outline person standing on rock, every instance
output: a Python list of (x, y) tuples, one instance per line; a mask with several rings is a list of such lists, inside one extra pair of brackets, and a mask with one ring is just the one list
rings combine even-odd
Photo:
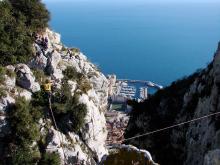
[(79, 158), (79, 152), (77, 152), (76, 159), (76, 165), (81, 165), (81, 162)]
[(69, 48), (67, 51), (67, 56), (69, 54), (70, 59), (72, 59), (73, 55), (73, 54), (70, 50)]
[(52, 86), (52, 81), (48, 79), (45, 81), (44, 88), (44, 90), (46, 93), (48, 97), (48, 99), (51, 99), (51, 96), (52, 92), (51, 94)]

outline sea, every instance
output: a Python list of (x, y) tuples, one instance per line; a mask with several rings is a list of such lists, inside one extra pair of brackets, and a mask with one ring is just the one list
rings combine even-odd
[(218, 44), (220, 40), (220, 2), (184, 2), (178, 1), (168, 2), (164, 1), (124, 0), (44, 0), (51, 14), (50, 28), (62, 35), (62, 41), (66, 46), (79, 48), (104, 74), (116, 74), (118, 78), (123, 79), (146, 80), (165, 86), (176, 80), (193, 73), (198, 69), (203, 68), (212, 60)]

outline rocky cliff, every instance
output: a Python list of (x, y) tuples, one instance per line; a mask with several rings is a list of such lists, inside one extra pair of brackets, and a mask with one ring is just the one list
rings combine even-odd
[[(131, 116), (126, 133), (126, 138), (130, 137), (151, 131), (169, 126), (219, 111), (220, 109), (220, 55), (220, 43), (211, 63), (205, 69), (199, 70), (192, 75), (172, 83), (169, 87), (159, 91), (143, 103), (133, 103), (134, 109), (131, 114)], [(220, 116), (213, 116), (195, 122), (164, 131), (159, 132), (154, 134), (129, 141), (129, 143), (133, 144), (139, 147), (150, 151), (156, 161), (163, 165), (179, 164), (188, 165), (220, 165)]]
[[(99, 71), (96, 66), (89, 62), (86, 56), (81, 53), (78, 49), (71, 49), (64, 46), (60, 40), (60, 35), (48, 29), (44, 33), (39, 36), (39, 41), (36, 40), (33, 46), (33, 50), (36, 54), (29, 63), (25, 64), (10, 65), (0, 69), (5, 71), (1, 72), (0, 119), (0, 148), (1, 162), (5, 162), (8, 157), (9, 143), (7, 139), (14, 137), (10, 117), (11, 106), (15, 103), (18, 97), (24, 97), (26, 100), (31, 101), (35, 95), (43, 90), (41, 86), (45, 83), (45, 79), (50, 79), (53, 83), (53, 91), (60, 90), (57, 94), (62, 94), (62, 90), (65, 86), (63, 80), (67, 81), (70, 88), (71, 94), (73, 96), (77, 95), (78, 99), (77, 105), (86, 105), (86, 112), (84, 122), (79, 131), (64, 128), (62, 124), (69, 125), (73, 124), (69, 119), (68, 113), (64, 112), (55, 114), (55, 116), (59, 129), (57, 130), (51, 118), (48, 114), (49, 109), (46, 108), (45, 112), (47, 115), (41, 116), (37, 121), (37, 128), (39, 128), (41, 140), (44, 139), (44, 143), (39, 147), (38, 142), (34, 141), (32, 146), (38, 146), (37, 152), (43, 150), (47, 152), (58, 152), (62, 160), (61, 159), (62, 164), (75, 164), (79, 162), (83, 164), (95, 164), (100, 161), (103, 156), (108, 154), (105, 144), (107, 133), (104, 112), (106, 111), (108, 94), (108, 81), (104, 75)], [(77, 73), (81, 75), (80, 79), (76, 80), (72, 79), (67, 79), (64, 74), (68, 67), (72, 67)], [(47, 48), (44, 49), (40, 38), (47, 38)], [(52, 105), (56, 110), (58, 106)]]

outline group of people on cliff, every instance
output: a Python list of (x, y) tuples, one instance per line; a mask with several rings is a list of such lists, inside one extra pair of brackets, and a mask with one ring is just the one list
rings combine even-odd
[[(41, 48), (42, 53), (45, 55), (45, 52), (48, 48), (48, 38), (46, 37), (42, 37), (44, 36), (40, 37), (37, 33), (33, 33), (33, 36), (36, 44), (40, 46)], [(38, 51), (37, 53), (39, 54), (41, 52)]]

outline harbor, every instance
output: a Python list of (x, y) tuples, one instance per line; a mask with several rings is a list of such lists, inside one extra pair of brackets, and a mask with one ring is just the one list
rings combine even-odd
[(150, 81), (137, 80), (121, 79), (117, 79), (116, 75), (108, 75), (107, 77), (109, 81), (109, 92), (108, 90), (109, 98), (109, 106), (108, 110), (105, 114), (106, 120), (106, 125), (108, 132), (108, 134), (106, 144), (109, 148), (113, 144), (120, 144), (123, 142), (124, 138), (124, 133), (126, 128), (128, 124), (129, 118), (130, 117), (129, 112), (131, 112), (132, 108), (132, 107), (127, 104), (128, 99), (129, 100), (135, 100), (139, 102), (146, 100), (149, 96), (149, 94), (153, 94), (158, 90), (160, 90), (164, 88), (162, 86), (157, 84)]
[(109, 92), (110, 100), (113, 102), (122, 102), (126, 100), (136, 100), (139, 102), (147, 99), (149, 94), (152, 94), (159, 90), (163, 89), (163, 86), (160, 85), (150, 81), (140, 80), (122, 79), (117, 79), (116, 75), (108, 75), (108, 78), (110, 83)]

